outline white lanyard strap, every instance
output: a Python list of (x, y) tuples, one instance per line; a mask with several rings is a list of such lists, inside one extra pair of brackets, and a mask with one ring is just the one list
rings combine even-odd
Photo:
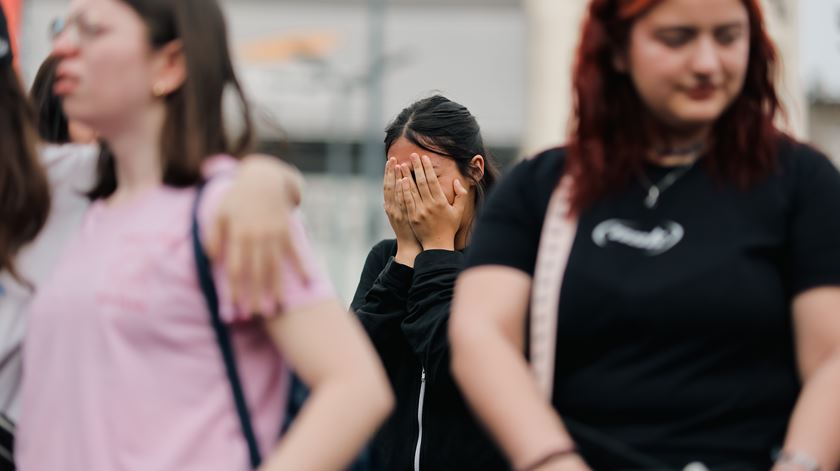
[(577, 219), (569, 214), (569, 198), (572, 182), (570, 176), (564, 176), (552, 194), (544, 220), (538, 251), (532, 289), (529, 342), (531, 367), (541, 391), (550, 401), (553, 393), (558, 310), (561, 286), (577, 227)]

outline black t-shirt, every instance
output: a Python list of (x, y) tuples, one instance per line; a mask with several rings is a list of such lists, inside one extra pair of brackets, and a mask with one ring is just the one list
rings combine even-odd
[[(553, 405), (567, 422), (586, 459), (595, 470), (645, 467), (622, 452), (608, 452), (617, 441), (672, 467), (700, 460), (715, 469), (769, 469), (771, 451), (782, 444), (787, 423), (800, 389), (793, 344), (791, 301), (795, 294), (821, 285), (840, 285), (840, 175), (825, 156), (801, 144), (785, 141), (779, 148), (779, 172), (745, 191), (709, 176), (701, 160), (661, 194), (657, 207), (645, 207), (646, 186), (638, 182), (582, 211), (561, 292)], [(492, 194), (480, 217), (467, 254), (467, 267), (504, 264), (532, 275), (543, 221), (551, 192), (563, 169), (564, 149), (552, 149), (516, 166)], [(657, 183), (672, 169), (648, 167), (649, 180)]]

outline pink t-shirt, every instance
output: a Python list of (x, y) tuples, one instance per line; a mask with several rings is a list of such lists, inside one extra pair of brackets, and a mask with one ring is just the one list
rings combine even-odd
[[(90, 207), (78, 236), (71, 242), (52, 276), (40, 288), (30, 308), (23, 358), (24, 366), (20, 421), (16, 449), (18, 468), (24, 471), (62, 470), (67, 471), (243, 471), (249, 468), (246, 449), (223, 364), (197, 280), (190, 236), (190, 214), (196, 191), (161, 186), (115, 208), (98, 201)], [(216, 272), (224, 319), (229, 324), (243, 386), (262, 453), (269, 453), (278, 440), (287, 396), (287, 377), (282, 359), (260, 321), (239, 315), (229, 302), (228, 291)], [(288, 265), (284, 274), (285, 311), (334, 297), (328, 281), (314, 266), (307, 267), (313, 278), (306, 285)], [(203, 194), (199, 220), (205, 228), (230, 182), (224, 175), (211, 181)], [(292, 218), (292, 237), (305, 262), (313, 259), (298, 215)]]

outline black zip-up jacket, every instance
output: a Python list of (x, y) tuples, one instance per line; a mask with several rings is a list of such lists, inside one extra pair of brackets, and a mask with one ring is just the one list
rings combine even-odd
[(396, 408), (373, 440), (374, 469), (385, 471), (410, 471), (415, 469), (415, 453), (420, 429), (418, 418), (422, 374), (425, 373), (419, 469), (424, 471), (473, 470), (493, 471), (509, 469), (501, 454), (470, 412), (450, 373), (450, 354), (447, 333), (449, 313), (456, 278), (463, 265), (463, 254), (457, 251), (429, 250), (418, 255), (413, 269), (393, 261), (397, 248), (395, 240), (384, 240), (372, 248), (368, 256), (351, 306), (363, 324), (382, 360), (396, 395)]

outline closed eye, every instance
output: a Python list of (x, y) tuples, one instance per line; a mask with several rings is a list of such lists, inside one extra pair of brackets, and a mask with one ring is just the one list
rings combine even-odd
[(717, 42), (723, 45), (728, 45), (733, 43), (743, 36), (746, 28), (740, 24), (735, 25), (727, 25), (715, 29), (714, 35)]
[(696, 37), (697, 33), (696, 29), (687, 27), (674, 27), (672, 28), (667, 28), (659, 30), (655, 33), (655, 37), (665, 45), (672, 48), (677, 48), (686, 44)]

